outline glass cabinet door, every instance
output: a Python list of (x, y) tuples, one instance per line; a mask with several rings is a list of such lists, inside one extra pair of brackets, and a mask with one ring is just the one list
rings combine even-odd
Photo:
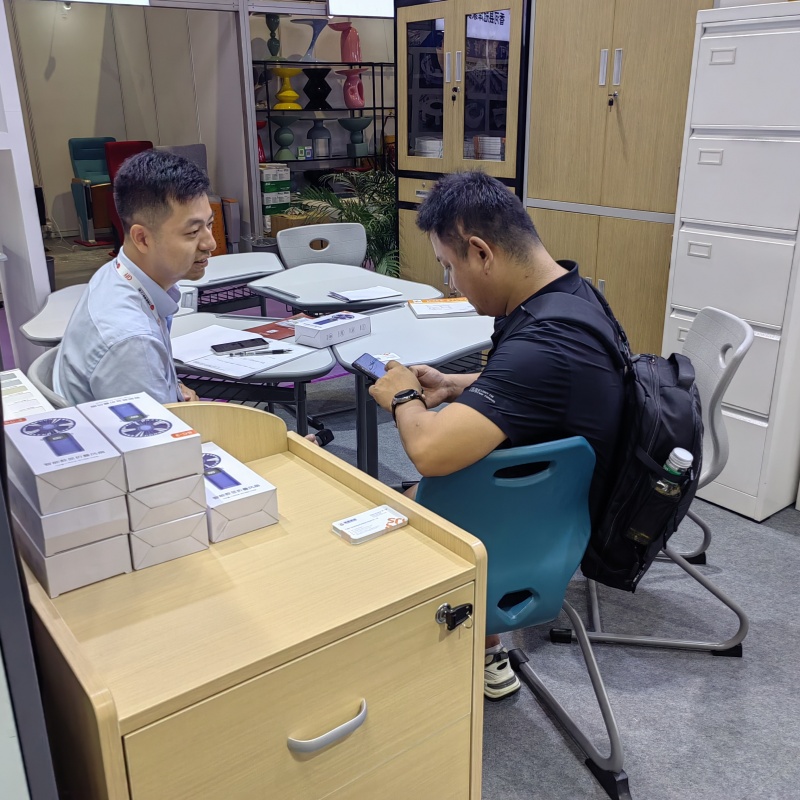
[(448, 92), (455, 111), (452, 160), (454, 169), (479, 169), (498, 177), (514, 177), (516, 173), (516, 158), (520, 77), (520, 58), (523, 23), (523, 0), (498, 0), (495, 5), (485, 0), (468, 0), (457, 4), (459, 18), (453, 21), (455, 45), (453, 56), (453, 90)]
[(452, 77), (452, 56), (445, 51), (445, 15), (449, 2), (431, 2), (423, 5), (397, 8), (397, 56), (401, 90), (397, 99), (398, 107), (398, 165), (400, 169), (443, 172), (449, 169), (445, 164), (446, 137), (452, 136), (452, 123), (445, 119), (445, 87), (449, 87)]

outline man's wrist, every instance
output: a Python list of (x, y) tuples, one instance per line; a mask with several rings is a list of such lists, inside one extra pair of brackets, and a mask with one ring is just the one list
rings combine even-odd
[(427, 409), (427, 405), (424, 399), (422, 390), (412, 389), (405, 389), (395, 394), (392, 400), (390, 408), (395, 424), (397, 424), (397, 410), (400, 406), (409, 404), (415, 401), (421, 402), (424, 409)]

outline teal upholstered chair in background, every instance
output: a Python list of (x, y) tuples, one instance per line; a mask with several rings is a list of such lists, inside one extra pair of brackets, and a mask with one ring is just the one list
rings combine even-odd
[(611, 753), (605, 759), (535, 674), (522, 650), (511, 650), (510, 662), (521, 678), (556, 717), (588, 757), (587, 765), (612, 798), (629, 798), (626, 775), (622, 768), (623, 754), (615, 719), (582, 621), (565, 599), (566, 587), (579, 565), (590, 537), (588, 497), (595, 461), (594, 451), (583, 437), (576, 437), (554, 442), (495, 451), (471, 466), (449, 476), (423, 479), (418, 486), (417, 501), (479, 538), (488, 551), (487, 634), (496, 634), (551, 622), (563, 608), (576, 630), (591, 680), (609, 736)]
[(98, 187), (110, 188), (110, 181), (105, 153), (105, 143), (117, 141), (112, 137), (69, 138), (68, 143), (73, 173), (71, 188), (80, 227), (81, 237), (77, 243), (87, 246), (105, 246), (107, 242), (98, 242), (95, 237), (95, 227), (108, 227), (108, 215), (106, 207), (105, 194), (101, 194)]

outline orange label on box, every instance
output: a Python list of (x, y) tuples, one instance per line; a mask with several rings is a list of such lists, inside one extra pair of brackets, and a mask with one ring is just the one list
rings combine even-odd
[(171, 438), (182, 438), (188, 436), (197, 434), (197, 431), (191, 430), (192, 429), (185, 431), (171, 434)]
[(20, 418), (16, 419), (13, 419), (4, 421), (4, 425), (7, 425), (14, 424), (26, 421), (26, 418)]

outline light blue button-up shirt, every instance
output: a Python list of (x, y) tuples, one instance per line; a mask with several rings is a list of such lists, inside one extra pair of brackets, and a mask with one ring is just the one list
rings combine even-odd
[[(54, 368), (53, 378), (55, 391), (73, 404), (138, 392), (146, 392), (161, 403), (181, 401), (169, 334), (172, 318), (177, 311), (180, 291), (175, 285), (166, 291), (145, 274), (120, 249), (118, 257), (102, 266), (91, 279), (68, 323)], [(137, 278), (153, 302), (156, 314), (152, 313), (138, 290), (119, 275), (115, 267), (116, 259)]]

